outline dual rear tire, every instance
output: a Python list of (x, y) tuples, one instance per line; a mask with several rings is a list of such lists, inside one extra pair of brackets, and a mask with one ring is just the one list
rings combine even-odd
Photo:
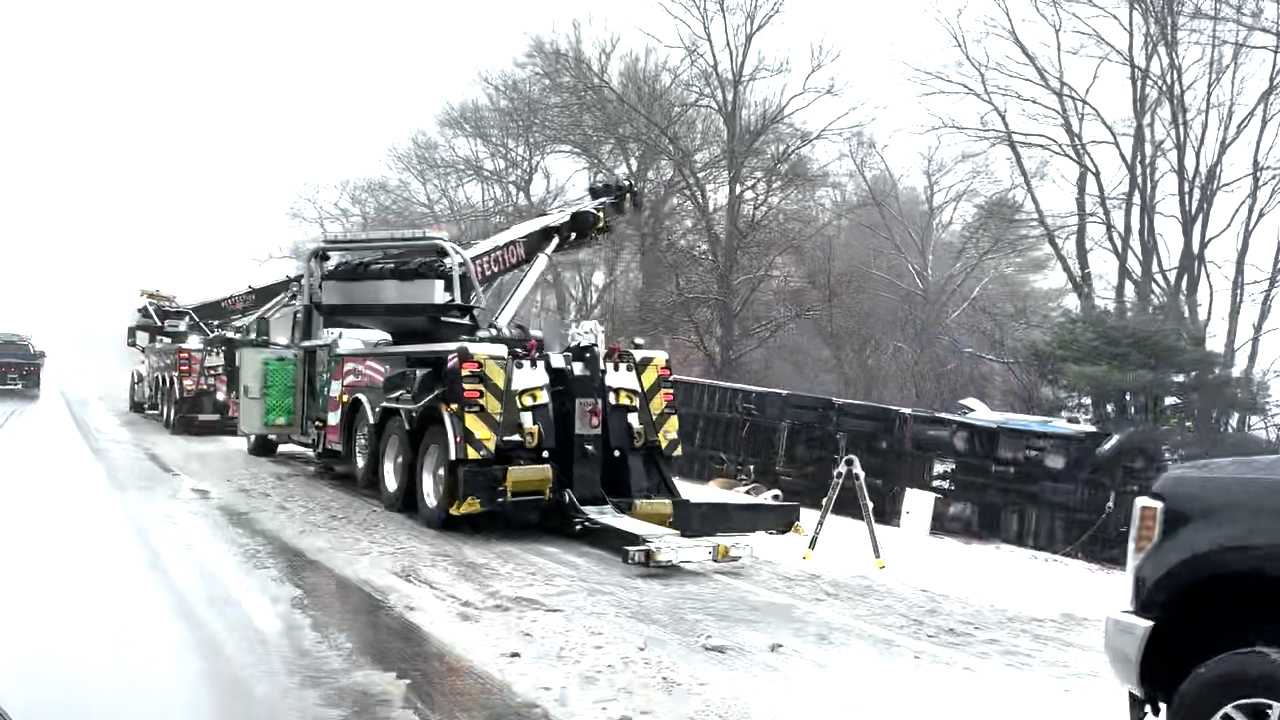
[(166, 386), (161, 388), (160, 401), (160, 409), (162, 426), (167, 429), (172, 430), (175, 412), (172, 389)]
[(161, 417), (163, 426), (173, 435), (180, 435), (183, 431), (183, 427), (182, 422), (177, 413), (177, 394), (172, 386), (162, 390), (161, 401)]
[(380, 496), (385, 509), (400, 512), (416, 508), (420, 521), (434, 529), (442, 529), (450, 519), (449, 511), (453, 502), (455, 467), (448, 457), (447, 439), (441, 426), (430, 426), (416, 442), (400, 418), (393, 418), (384, 426), (379, 447), (378, 479)]

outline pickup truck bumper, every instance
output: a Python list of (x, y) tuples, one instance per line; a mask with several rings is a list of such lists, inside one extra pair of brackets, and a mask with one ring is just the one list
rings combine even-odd
[(1143, 694), (1140, 680), (1140, 671), (1143, 653), (1154, 623), (1131, 612), (1117, 612), (1108, 616), (1105, 622), (1105, 649), (1111, 668), (1122, 684), (1138, 697)]

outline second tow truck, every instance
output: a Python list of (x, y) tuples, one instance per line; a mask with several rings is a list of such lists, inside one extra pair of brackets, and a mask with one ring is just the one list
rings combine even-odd
[(249, 288), (214, 300), (187, 305), (180, 304), (171, 296), (155, 291), (142, 291), (143, 304), (137, 309), (136, 319), (128, 328), (127, 345), (141, 351), (140, 363), (131, 373), (128, 399), (130, 412), (157, 415), (163, 424), (173, 435), (201, 428), (234, 433), (236, 415), (234, 367), (219, 343), (209, 341), (233, 326), (237, 320), (252, 314), (297, 281), (295, 277), (256, 288)]

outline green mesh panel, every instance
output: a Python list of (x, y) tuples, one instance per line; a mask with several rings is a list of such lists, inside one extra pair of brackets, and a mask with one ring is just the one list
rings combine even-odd
[(292, 358), (269, 358), (264, 361), (264, 424), (268, 426), (287, 426), (293, 424), (295, 411), (294, 402), (295, 397), (296, 363)]

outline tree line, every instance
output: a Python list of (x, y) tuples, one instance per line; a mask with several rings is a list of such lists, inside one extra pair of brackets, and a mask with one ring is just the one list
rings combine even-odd
[(581, 195), (586, 176), (629, 176), (645, 194), (642, 208), (595, 247), (553, 264), (528, 313), (532, 326), (561, 317), (602, 319), (613, 336), (641, 335), (669, 348), (683, 373), (872, 401), (938, 408), (972, 395), (995, 407), (1034, 413), (1080, 412), (1099, 422), (1155, 424), (1203, 437), (1249, 432), (1280, 436), (1263, 349), (1280, 274), (1280, 236), (1272, 217), (1280, 201), (1276, 151), (1280, 46), (1280, 0), (998, 0), (978, 14), (942, 18), (949, 44), (944, 62), (913, 68), (934, 125), (911, 140), (907, 161), (879, 142), (873, 119), (851, 99), (832, 48), (816, 45), (801, 54), (783, 46), (778, 27), (785, 0), (665, 0), (639, 43), (584, 27), (534, 38), (508, 68), (478, 77), (474, 96), (446, 105), (428, 126), (389, 151), (385, 174), (313, 189), (298, 200), (293, 217), (322, 230), (438, 226), (465, 243)]

